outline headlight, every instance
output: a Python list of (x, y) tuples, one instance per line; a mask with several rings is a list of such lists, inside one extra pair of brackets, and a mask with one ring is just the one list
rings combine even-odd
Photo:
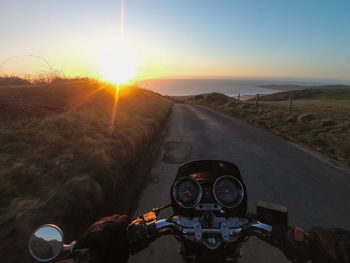
[(213, 194), (217, 202), (222, 206), (228, 208), (233, 208), (239, 205), (243, 199), (244, 195), (244, 189), (242, 185), (239, 180), (234, 177), (225, 175), (227, 176), (222, 176), (217, 179), (214, 183), (213, 188)]
[(173, 196), (175, 200), (181, 207), (186, 208), (192, 208), (196, 206), (200, 201), (202, 196), (202, 189), (198, 181), (190, 177), (183, 177), (181, 178), (175, 182), (173, 189)]

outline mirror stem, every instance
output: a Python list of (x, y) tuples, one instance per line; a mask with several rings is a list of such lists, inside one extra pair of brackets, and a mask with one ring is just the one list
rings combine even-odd
[(63, 250), (66, 251), (74, 252), (73, 251), (76, 244), (76, 241), (73, 241), (72, 243), (68, 245), (64, 244), (63, 246)]

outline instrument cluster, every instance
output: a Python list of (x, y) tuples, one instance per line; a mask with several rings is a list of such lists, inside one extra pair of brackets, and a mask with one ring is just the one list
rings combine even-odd
[(173, 186), (173, 197), (175, 202), (181, 207), (187, 209), (193, 208), (212, 207), (213, 209), (208, 210), (214, 210), (219, 207), (216, 204), (222, 207), (230, 209), (237, 207), (242, 201), (244, 197), (244, 188), (241, 182), (236, 177), (229, 175), (222, 175), (214, 181), (198, 180), (194, 177), (190, 176), (185, 176), (178, 179)]

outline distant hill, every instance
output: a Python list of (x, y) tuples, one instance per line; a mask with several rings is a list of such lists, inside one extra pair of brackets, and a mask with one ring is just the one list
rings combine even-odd
[(272, 84), (268, 85), (264, 85), (260, 86), (260, 87), (268, 89), (272, 89), (282, 91), (298, 90), (309, 89), (333, 89), (333, 88), (337, 89), (342, 88), (346, 88), (350, 89), (350, 86), (346, 85), (331, 85), (313, 86), (309, 86), (291, 85), (285, 85)]
[(0, 86), (9, 85), (26, 85), (31, 84), (30, 82), (24, 79), (17, 77), (0, 77)]
[(260, 100), (267, 101), (277, 101), (288, 100), (292, 93), (294, 99), (311, 99), (334, 100), (346, 100), (350, 99), (350, 86), (319, 86), (321, 87), (309, 89), (311, 88), (299, 90), (293, 90), (285, 91), (267, 95), (260, 96)]

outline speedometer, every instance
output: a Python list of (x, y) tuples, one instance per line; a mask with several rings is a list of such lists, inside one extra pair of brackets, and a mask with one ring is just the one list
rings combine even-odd
[(174, 184), (173, 191), (173, 196), (175, 200), (181, 207), (186, 208), (192, 208), (196, 206), (199, 202), (201, 198), (202, 194), (202, 189), (198, 181), (190, 177), (182, 177)]
[(233, 208), (240, 204), (244, 196), (244, 189), (242, 185), (239, 180), (238, 180), (234, 177), (225, 175), (227, 176), (222, 176), (217, 179), (214, 183), (213, 188), (213, 193), (215, 198), (218, 203), (224, 207), (229, 208)]

